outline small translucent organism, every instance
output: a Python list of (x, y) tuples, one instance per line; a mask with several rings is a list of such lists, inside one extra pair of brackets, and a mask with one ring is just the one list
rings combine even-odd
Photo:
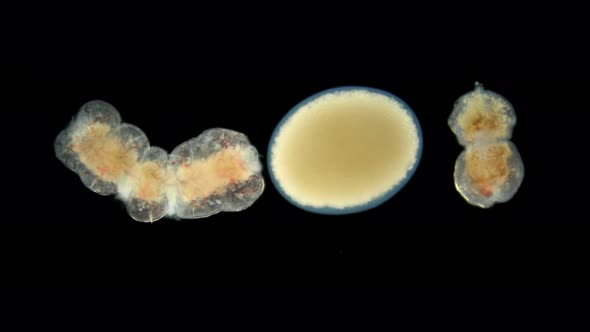
[(470, 204), (484, 208), (489, 208), (497, 202), (508, 202), (514, 195), (523, 181), (524, 173), (524, 167), (517, 148), (510, 140), (516, 121), (516, 115), (512, 106), (505, 98), (489, 90), (485, 90), (481, 84), (476, 83), (475, 90), (464, 95), (457, 100), (448, 122), (459, 143), (466, 148), (458, 158), (455, 165), (454, 179), (457, 190)]
[(403, 187), (412, 176), (421, 158), (422, 138), (419, 123), (412, 110), (396, 96), (378, 89), (362, 87), (342, 87), (323, 91), (306, 99), (294, 107), (280, 122), (273, 133), (269, 147), (268, 169), (274, 184), (283, 197), (296, 206), (308, 211), (323, 214), (348, 214), (362, 211), (378, 206), (392, 197)]
[(121, 118), (114, 106), (102, 101), (92, 101), (83, 105), (71, 124), (57, 136), (54, 145), (57, 158), (79, 175), (83, 183), (91, 190), (102, 195), (116, 194), (125, 202), (128, 213), (136, 221), (153, 222), (165, 216), (192, 219), (206, 217), (222, 211), (239, 211), (247, 208), (260, 196), (264, 188), (264, 182), (261, 173), (262, 166), (258, 158), (258, 154), (245, 135), (231, 130), (218, 128), (207, 130), (197, 137), (181, 144), (170, 155), (163, 149), (150, 145), (146, 135), (136, 126), (121, 122)]

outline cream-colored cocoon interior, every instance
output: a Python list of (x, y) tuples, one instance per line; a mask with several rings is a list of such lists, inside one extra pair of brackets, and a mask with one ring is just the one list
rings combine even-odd
[(419, 132), (406, 106), (393, 98), (373, 91), (358, 89), (331, 92), (312, 100), (295, 111), (279, 130), (271, 148), (272, 158), (271, 167), (277, 181), (285, 193), (292, 199), (300, 204), (314, 207), (347, 208), (365, 204), (379, 197), (401, 182), (416, 163), (419, 149)]

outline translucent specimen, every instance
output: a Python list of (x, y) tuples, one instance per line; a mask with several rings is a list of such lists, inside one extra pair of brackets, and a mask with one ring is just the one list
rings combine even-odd
[(516, 115), (512, 106), (505, 98), (493, 92), (483, 89), (482, 84), (476, 83), (475, 90), (459, 98), (449, 119), (449, 125), (456, 136), (460, 144), (466, 148), (460, 155), (456, 161), (454, 174), (455, 186), (459, 192), (470, 204), (484, 208), (490, 207), (497, 202), (505, 202), (511, 199), (517, 191), (524, 177), (524, 167), (517, 148), (510, 140), (516, 121)]
[(102, 101), (91, 101), (82, 106), (79, 112), (68, 127), (57, 136), (54, 145), (57, 158), (79, 175), (83, 183), (91, 190), (102, 195), (116, 194), (125, 202), (129, 215), (137, 221), (153, 222), (167, 215), (190, 219), (201, 218), (223, 211), (240, 211), (250, 206), (261, 194), (264, 188), (264, 182), (260, 173), (262, 168), (256, 149), (251, 145), (245, 135), (231, 130), (218, 128), (205, 131), (201, 135), (178, 146), (170, 155), (163, 149), (150, 145), (146, 135), (134, 125), (122, 123), (120, 115), (112, 105)]
[(183, 143), (173, 150), (170, 156), (171, 169), (173, 176), (178, 182), (175, 195), (177, 198), (175, 208), (176, 214), (182, 218), (202, 218), (221, 211), (239, 211), (248, 207), (258, 198), (264, 187), (264, 181), (260, 173), (262, 167), (258, 159), (257, 151), (249, 143), (245, 135), (226, 129), (211, 129), (204, 132), (198, 137)]
[(281, 121), (275, 130), (270, 143), (268, 164), (271, 178), (281, 194), (289, 201), (300, 208), (313, 212), (325, 214), (343, 214), (363, 211), (381, 204), (397, 193), (411, 177), (420, 160), (422, 144), (421, 131), (417, 120), (410, 108), (398, 98), (387, 92), (371, 88), (359, 87), (344, 87), (324, 91), (305, 100), (293, 108)]

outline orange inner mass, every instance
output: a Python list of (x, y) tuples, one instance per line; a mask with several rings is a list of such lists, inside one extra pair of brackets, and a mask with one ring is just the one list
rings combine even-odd
[(91, 172), (103, 181), (111, 182), (115, 181), (128, 172), (136, 165), (137, 153), (135, 150), (127, 150), (119, 139), (113, 135), (109, 135), (111, 127), (102, 123), (94, 123), (89, 126), (87, 130), (80, 134), (75, 134), (72, 142), (71, 149), (78, 154), (80, 160)]
[(138, 198), (148, 201), (158, 201), (162, 198), (166, 177), (166, 173), (165, 169), (155, 162), (149, 161), (138, 165), (134, 172), (134, 176), (136, 180), (136, 194)]
[(466, 168), (469, 176), (477, 187), (480, 193), (488, 197), (492, 195), (497, 186), (503, 183), (509, 175), (508, 159), (512, 155), (508, 145), (504, 144), (496, 144), (491, 146), (466, 152)]
[(469, 112), (472, 113), (468, 115), (468, 119), (464, 123), (464, 131), (466, 135), (467, 139), (472, 140), (475, 134), (483, 130), (488, 131), (494, 131), (500, 129), (501, 125), (497, 114), (493, 113), (489, 113), (479, 110), (474, 110)]
[(224, 191), (229, 184), (246, 180), (251, 176), (242, 159), (239, 147), (232, 147), (220, 151), (210, 156), (206, 159), (183, 164), (178, 167), (176, 173), (183, 199), (189, 202), (198, 199), (207, 197), (215, 193), (220, 193)]

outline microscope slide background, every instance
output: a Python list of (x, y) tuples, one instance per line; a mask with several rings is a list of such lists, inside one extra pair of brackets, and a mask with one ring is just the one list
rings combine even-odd
[[(475, 72), (465, 69), (454, 75), (400, 75), (392, 68), (374, 75), (337, 75), (325, 77), (268, 78), (243, 75), (165, 76), (82, 77), (76, 73), (62, 76), (41, 75), (13, 81), (8, 91), (10, 99), (4, 124), (12, 138), (3, 142), (12, 155), (4, 157), (19, 171), (6, 174), (16, 191), (7, 193), (16, 204), (7, 203), (8, 216), (0, 222), (0, 229), (7, 284), (31, 286), (310, 286), (390, 286), (394, 287), (453, 286), (587, 286), (588, 275), (583, 266), (589, 250), (587, 213), (580, 213), (585, 204), (584, 146), (587, 108), (578, 103), (588, 91), (583, 81)], [(56, 135), (66, 126), (84, 102), (99, 98), (115, 105), (125, 122), (139, 126), (153, 144), (168, 150), (210, 128), (223, 127), (245, 133), (262, 156), (266, 188), (262, 196), (249, 209), (236, 213), (221, 213), (205, 219), (176, 221), (165, 218), (153, 224), (142, 224), (131, 219), (118, 199), (96, 195), (84, 186), (76, 174), (67, 169), (55, 158), (52, 145)], [(286, 112), (303, 99), (324, 89), (348, 85), (370, 86), (392, 92), (407, 103), (416, 113), (422, 128), (424, 143), (422, 160), (413, 178), (396, 196), (378, 208), (354, 215), (330, 216), (311, 214), (290, 205), (273, 187), (266, 169), (266, 151), (272, 131)], [(525, 166), (524, 182), (512, 200), (485, 210), (467, 204), (453, 186), (453, 167), (462, 148), (446, 123), (456, 98), (473, 89), (475, 80), (507, 98), (515, 108), (518, 119), (512, 138), (521, 155)]]

